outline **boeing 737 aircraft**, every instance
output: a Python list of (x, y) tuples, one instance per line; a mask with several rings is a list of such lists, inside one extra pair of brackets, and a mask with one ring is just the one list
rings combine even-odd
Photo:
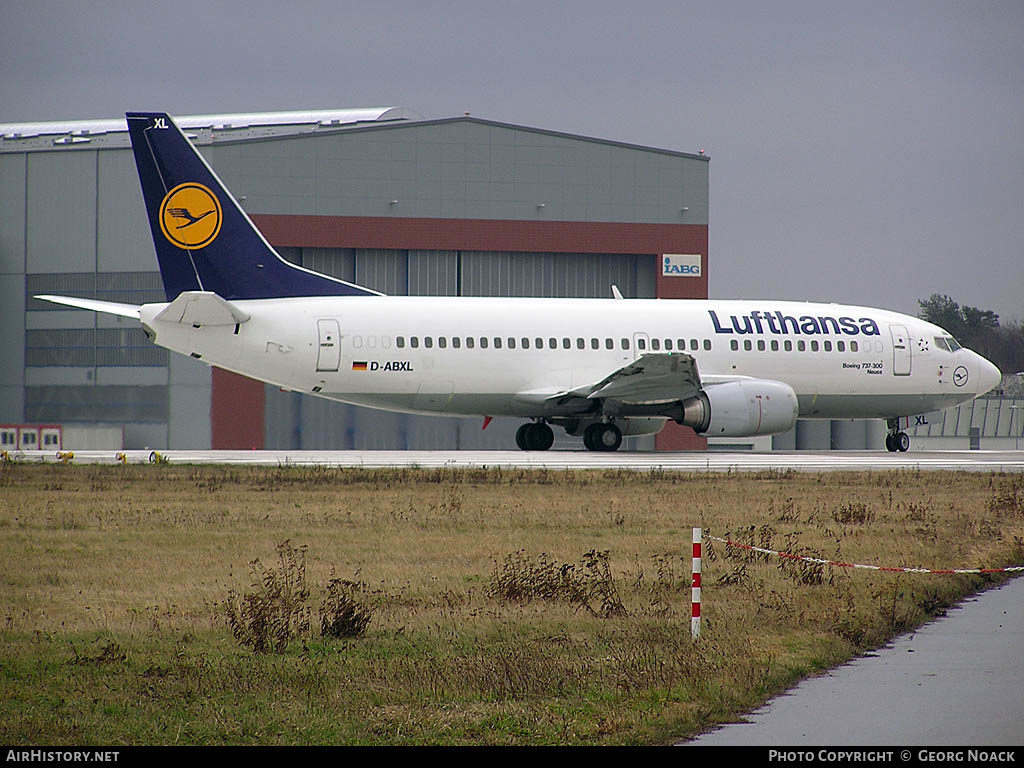
[(899, 419), (953, 406), (991, 390), (1001, 379), (997, 368), (939, 327), (907, 315), (866, 307), (775, 301), (466, 298), (389, 296), (290, 264), (276, 253), (191, 143), (165, 113), (127, 113), (128, 127), (168, 302), (139, 306), (60, 296), (38, 296), (52, 302), (139, 319), (154, 344), (283, 388), (377, 409), (452, 416), (513, 416), (525, 419), (515, 438), (522, 450), (546, 450), (553, 444), (553, 424), (582, 439), (589, 451), (616, 451), (625, 435), (655, 434), (671, 419), (709, 437), (766, 435), (790, 430), (798, 418), (887, 420), (887, 450), (907, 451), (910, 441)]

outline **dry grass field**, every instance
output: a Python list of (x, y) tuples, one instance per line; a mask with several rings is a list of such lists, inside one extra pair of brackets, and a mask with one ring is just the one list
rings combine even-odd
[[(0, 472), (0, 742), (11, 744), (293, 743), (602, 744), (669, 743), (731, 719), (795, 682), (915, 626), (999, 577), (898, 574), (815, 567), (713, 546), (704, 549), (704, 635), (693, 643), (689, 628), (691, 528), (789, 552), (849, 562), (941, 568), (1024, 564), (1024, 479), (1019, 475), (925, 472), (731, 475), (523, 470), (355, 470), (3, 464)], [(348, 637), (322, 633), (321, 618), (370, 618)], [(269, 641), (256, 652), (252, 638), (262, 634)]]

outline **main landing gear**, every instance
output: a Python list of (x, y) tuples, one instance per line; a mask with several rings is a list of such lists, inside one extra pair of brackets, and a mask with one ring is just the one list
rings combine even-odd
[(894, 419), (889, 419), (886, 424), (890, 430), (885, 439), (885, 443), (886, 449), (890, 452), (908, 452), (910, 445), (910, 439), (908, 434), (898, 429), (898, 420)]
[[(622, 444), (622, 432), (616, 424), (611, 422), (597, 422), (587, 426), (583, 432), (583, 443), (589, 451), (615, 452)], [(552, 446), (554, 439), (553, 431), (549, 425), (542, 421), (523, 423), (516, 432), (516, 444), (523, 451), (546, 451)]]
[(590, 425), (584, 430), (583, 439), (585, 447), (589, 450), (611, 452), (616, 451), (622, 443), (622, 436), (621, 431), (615, 424), (610, 422), (605, 423), (599, 422)]
[(519, 427), (516, 433), (516, 444), (522, 451), (546, 451), (552, 446), (554, 439), (553, 431), (547, 423), (539, 421), (526, 423)]

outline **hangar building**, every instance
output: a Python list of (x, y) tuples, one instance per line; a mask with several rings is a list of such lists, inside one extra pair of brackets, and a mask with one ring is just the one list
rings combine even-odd
[[(608, 297), (615, 284), (625, 297), (706, 298), (708, 282), (708, 157), (490, 121), (468, 116), (430, 120), (400, 108), (178, 117), (178, 122), (283, 258), (389, 294), (426, 295)], [(277, 448), (310, 449), (513, 448), (517, 421), (497, 419), (484, 431), (481, 420), (425, 417), (374, 411), (281, 391), (152, 346), (134, 322), (36, 301), (33, 294), (54, 293), (132, 303), (165, 301), (124, 120), (0, 125), (0, 291), (5, 329), (0, 341), (0, 423), (121, 426), (127, 448)], [(655, 438), (632, 438), (625, 447), (671, 449), (705, 445), (691, 430), (671, 424)], [(700, 268), (683, 275), (662, 273), (665, 254), (699, 255)]]

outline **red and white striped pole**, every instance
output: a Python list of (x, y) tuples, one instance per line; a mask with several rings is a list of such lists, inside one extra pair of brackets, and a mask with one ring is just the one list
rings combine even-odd
[(701, 528), (693, 528), (692, 567), (692, 600), (691, 623), (691, 634), (694, 639), (699, 638), (700, 634), (701, 614), (701, 549), (702, 543)]

